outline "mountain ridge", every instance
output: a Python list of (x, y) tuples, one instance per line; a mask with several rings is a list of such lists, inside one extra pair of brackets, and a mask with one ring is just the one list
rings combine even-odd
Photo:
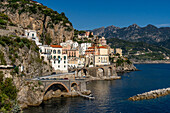
[(117, 38), (125, 40), (134, 42), (138, 42), (142, 41), (143, 42), (150, 43), (150, 44), (162, 42), (167, 40), (170, 39), (170, 27), (161, 27), (159, 28), (151, 24), (146, 25), (148, 26), (141, 27), (136, 24), (133, 24), (127, 27), (123, 27), (121, 28), (111, 25), (112, 26), (97, 28), (90, 31), (94, 33), (94, 35), (104, 36), (106, 38)]

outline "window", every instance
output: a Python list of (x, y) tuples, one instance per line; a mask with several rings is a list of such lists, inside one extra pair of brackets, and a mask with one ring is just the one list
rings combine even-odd
[(54, 65), (56, 63), (54, 60)]
[(58, 56), (58, 60), (61, 60), (60, 57), (61, 56)]
[(98, 57), (99, 59), (101, 58), (99, 57)]
[(42, 53), (42, 49), (40, 49), (40, 53)]
[(66, 63), (66, 61), (63, 62)]
[(64, 60), (66, 60), (66, 56), (64, 56)]
[(64, 68), (66, 68), (66, 65), (64, 65)]
[(32, 37), (34, 37), (34, 34), (32, 34)]
[(60, 68), (60, 65), (58, 65), (58, 68)]
[(60, 64), (60, 60), (58, 60), (58, 64)]
[(56, 50), (53, 50), (53, 54), (56, 54)]
[(29, 33), (26, 35), (29, 36)]
[(58, 54), (61, 54), (61, 52), (62, 51), (58, 50)]
[(55, 59), (56, 59), (56, 56), (52, 57)]

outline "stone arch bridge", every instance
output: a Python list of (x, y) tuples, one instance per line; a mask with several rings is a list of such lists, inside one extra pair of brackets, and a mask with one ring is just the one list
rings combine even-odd
[(94, 67), (90, 67), (78, 69), (76, 71), (76, 75), (75, 73), (76, 77), (79, 77), (87, 76), (98, 77), (108, 77), (117, 76), (116, 69), (115, 65), (110, 65), (106, 66), (102, 66)]
[(82, 79), (83, 80), (38, 80), (41, 81), (44, 86), (43, 93), (44, 91), (44, 96), (48, 91), (53, 90), (58, 90), (58, 89), (62, 91), (63, 92), (69, 92), (67, 93), (74, 91), (72, 90), (77, 91), (85, 91), (86, 89), (86, 85), (87, 81)]

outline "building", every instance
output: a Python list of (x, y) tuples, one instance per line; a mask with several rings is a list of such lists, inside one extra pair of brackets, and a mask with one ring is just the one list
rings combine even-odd
[(67, 52), (66, 52), (68, 57), (77, 57), (78, 59), (79, 55), (79, 51), (75, 49), (70, 49), (72, 50), (67, 50)]
[(23, 37), (29, 38), (27, 39), (35, 41), (36, 45), (38, 45), (38, 46), (43, 44), (39, 42), (39, 37), (38, 39), (37, 34), (35, 30), (25, 30), (25, 36)]
[(99, 39), (99, 43), (102, 45), (107, 45), (107, 42), (105, 38), (103, 37)]
[(47, 62), (51, 60), (51, 47), (47, 45), (42, 45), (44, 46), (39, 46), (40, 57), (45, 61)]
[(73, 42), (72, 44), (72, 48), (75, 49), (80, 45), (76, 42)]
[(109, 63), (109, 59), (108, 50), (106, 47), (102, 46), (101, 45), (98, 49), (99, 53), (98, 51), (98, 55), (94, 55), (94, 66), (107, 65), (111, 64)]
[(122, 56), (122, 49), (120, 48), (116, 48), (116, 54), (120, 54), (118, 55)]
[(62, 54), (62, 46), (58, 45), (50, 45), (51, 47), (51, 56), (52, 68), (53, 66), (55, 70), (60, 70), (64, 72), (68, 72), (67, 61), (67, 54)]
[(93, 45), (91, 43), (82, 43), (79, 48), (79, 54), (81, 55), (85, 55), (85, 51), (89, 48), (87, 47), (90, 47)]
[(69, 58), (68, 61), (68, 68), (77, 68), (78, 67), (79, 59), (80, 58)]
[[(104, 46), (98, 46), (100, 47), (96, 46), (92, 46), (94, 47), (90, 47), (86, 50), (85, 55), (87, 56), (86, 59), (86, 66), (87, 64), (87, 58), (89, 58), (88, 63), (88, 65), (90, 65), (92, 60), (93, 60), (93, 65), (96, 66), (105, 65), (109, 65), (109, 59), (108, 48)], [(93, 55), (93, 57), (90, 56)]]
[(68, 72), (68, 63), (67, 54), (63, 54), (62, 50), (62, 46), (58, 45), (53, 45), (47, 46), (48, 45), (44, 46), (39, 46), (40, 50), (40, 55), (42, 59), (43, 57), (44, 61), (51, 63), (53, 68), (57, 71), (58, 70), (64, 72)]

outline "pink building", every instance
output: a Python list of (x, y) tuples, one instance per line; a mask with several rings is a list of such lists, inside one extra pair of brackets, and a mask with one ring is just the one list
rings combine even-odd
[(67, 57), (79, 57), (79, 50), (75, 49), (71, 49), (71, 46), (69, 44), (68, 46), (64, 46), (62, 49), (62, 52), (63, 54), (67, 54)]
[(89, 47), (85, 52), (85, 55), (90, 55), (91, 54), (95, 55), (99, 55), (103, 54), (103, 50), (102, 52), (101, 49), (105, 49), (104, 50), (108, 48), (104, 46), (98, 46), (100, 47), (94, 46), (93, 47)]
[(79, 57), (79, 51), (77, 50), (67, 50), (67, 56), (70, 57)]

